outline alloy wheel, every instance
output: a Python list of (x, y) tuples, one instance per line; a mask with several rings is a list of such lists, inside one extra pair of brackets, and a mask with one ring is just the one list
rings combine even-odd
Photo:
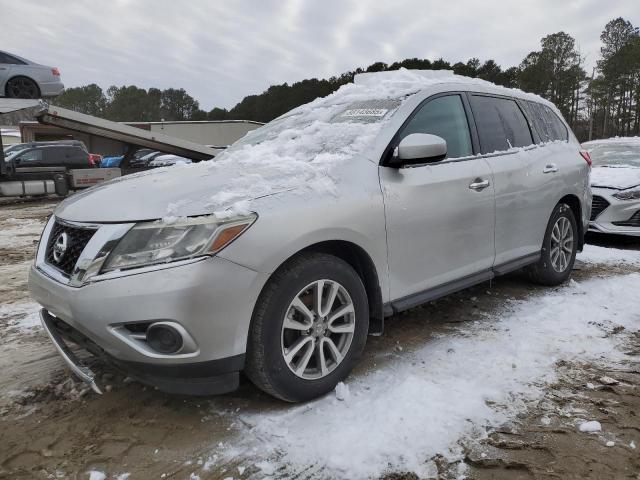
[(281, 339), (282, 354), (286, 364), (295, 375), (306, 380), (315, 380), (325, 377), (335, 370), (348, 353), (355, 331), (355, 311), (353, 302), (347, 290), (338, 282), (322, 278), (303, 288), (294, 298), (287, 309), (283, 323)]
[(14, 98), (33, 99), (37, 98), (38, 94), (37, 87), (34, 82), (26, 78), (15, 78), (7, 83), (7, 89), (9, 96)]
[(550, 258), (552, 266), (556, 272), (561, 273), (567, 269), (573, 253), (573, 244), (574, 240), (573, 229), (570, 220), (565, 217), (560, 217), (554, 225), (551, 234), (551, 241)]

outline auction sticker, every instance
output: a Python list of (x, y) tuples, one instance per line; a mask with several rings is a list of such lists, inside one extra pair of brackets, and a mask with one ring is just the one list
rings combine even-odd
[(344, 117), (383, 117), (388, 111), (388, 109), (372, 108), (362, 108), (360, 109), (350, 109), (345, 111), (342, 115)]

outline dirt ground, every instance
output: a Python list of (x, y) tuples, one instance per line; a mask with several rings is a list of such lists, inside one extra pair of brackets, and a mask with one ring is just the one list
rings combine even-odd
[[(107, 392), (100, 397), (72, 378), (43, 332), (34, 326), (33, 307), (28, 298), (26, 275), (40, 231), (56, 202), (48, 199), (14, 204), (0, 204), (0, 343), (0, 478), (15, 479), (52, 478), (88, 478), (90, 470), (130, 473), (130, 479), (189, 478), (197, 471), (200, 479), (261, 478), (260, 470), (242, 454), (230, 460), (212, 462), (211, 451), (225, 451), (241, 420), (236, 413), (282, 410), (290, 407), (263, 394), (245, 380), (237, 392), (215, 398), (186, 398), (162, 394), (100, 365), (94, 365)], [(634, 449), (633, 438), (640, 439), (640, 367), (630, 362), (626, 368), (612, 371), (585, 364), (557, 363), (559, 381), (546, 390), (545, 396), (514, 421), (490, 432), (485, 441), (463, 443), (468, 478), (483, 479), (640, 478), (640, 445)], [(416, 348), (437, 335), (445, 335), (457, 322), (472, 322), (498, 309), (508, 299), (524, 298), (537, 292), (520, 273), (516, 273), (388, 319), (384, 337), (369, 337), (364, 359), (353, 375), (359, 376), (392, 360), (399, 343), (406, 349)], [(632, 267), (604, 268), (583, 265), (574, 272), (577, 280), (633, 271)], [(576, 431), (575, 418), (598, 419), (608, 433), (587, 435)], [(640, 249), (639, 243), (593, 237), (593, 241), (619, 248)], [(440, 478), (455, 478), (456, 466), (436, 459)], [(627, 346), (630, 355), (640, 354), (640, 335), (636, 333)], [(275, 473), (276, 478), (308, 478), (304, 471)], [(386, 478), (414, 478), (413, 474), (398, 473)], [(471, 309), (468, 299), (475, 298)]]

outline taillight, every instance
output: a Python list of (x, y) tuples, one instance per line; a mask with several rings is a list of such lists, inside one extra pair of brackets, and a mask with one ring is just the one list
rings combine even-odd
[(58, 68), (54, 67), (51, 71), (54, 76), (60, 76), (60, 72)]
[(587, 163), (589, 166), (590, 168), (592, 165), (592, 161), (589, 152), (585, 150), (582, 150), (579, 152), (582, 157)]

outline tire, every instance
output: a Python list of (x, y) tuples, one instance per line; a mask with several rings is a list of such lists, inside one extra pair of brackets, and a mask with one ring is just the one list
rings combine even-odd
[[(288, 402), (302, 402), (318, 397), (330, 391), (347, 376), (358, 361), (364, 349), (368, 332), (369, 315), (367, 297), (362, 280), (349, 264), (334, 256), (322, 253), (306, 253), (295, 257), (274, 273), (260, 295), (253, 314), (248, 340), (245, 373), (258, 388), (275, 397)], [(318, 291), (323, 292), (319, 316), (314, 298)], [(342, 311), (348, 312), (331, 323), (327, 323), (331, 318)], [(342, 359), (338, 361), (330, 342), (338, 349)], [(301, 307), (292, 305), (297, 299), (305, 304)], [(312, 327), (305, 331), (301, 330), (302, 325)], [(303, 345), (296, 354), (296, 345)], [(311, 316), (317, 319), (315, 323), (309, 320)], [(349, 301), (353, 309), (349, 314)], [(343, 329), (346, 333), (335, 333)], [(286, 355), (292, 355), (287, 362)], [(307, 306), (307, 314), (302, 313)]]
[(40, 92), (37, 83), (27, 77), (20, 76), (12, 78), (8, 81), (5, 88), (7, 97), (12, 98), (35, 99), (40, 97)]
[[(577, 223), (571, 208), (566, 204), (560, 203), (555, 208), (550, 218), (545, 234), (542, 247), (540, 261), (527, 268), (530, 279), (535, 283), (547, 286), (556, 286), (566, 281), (571, 274), (577, 253), (578, 235)], [(568, 227), (567, 235), (563, 237), (563, 230)], [(561, 245), (556, 241), (557, 237), (561, 240)], [(571, 241), (567, 240), (571, 235)]]

